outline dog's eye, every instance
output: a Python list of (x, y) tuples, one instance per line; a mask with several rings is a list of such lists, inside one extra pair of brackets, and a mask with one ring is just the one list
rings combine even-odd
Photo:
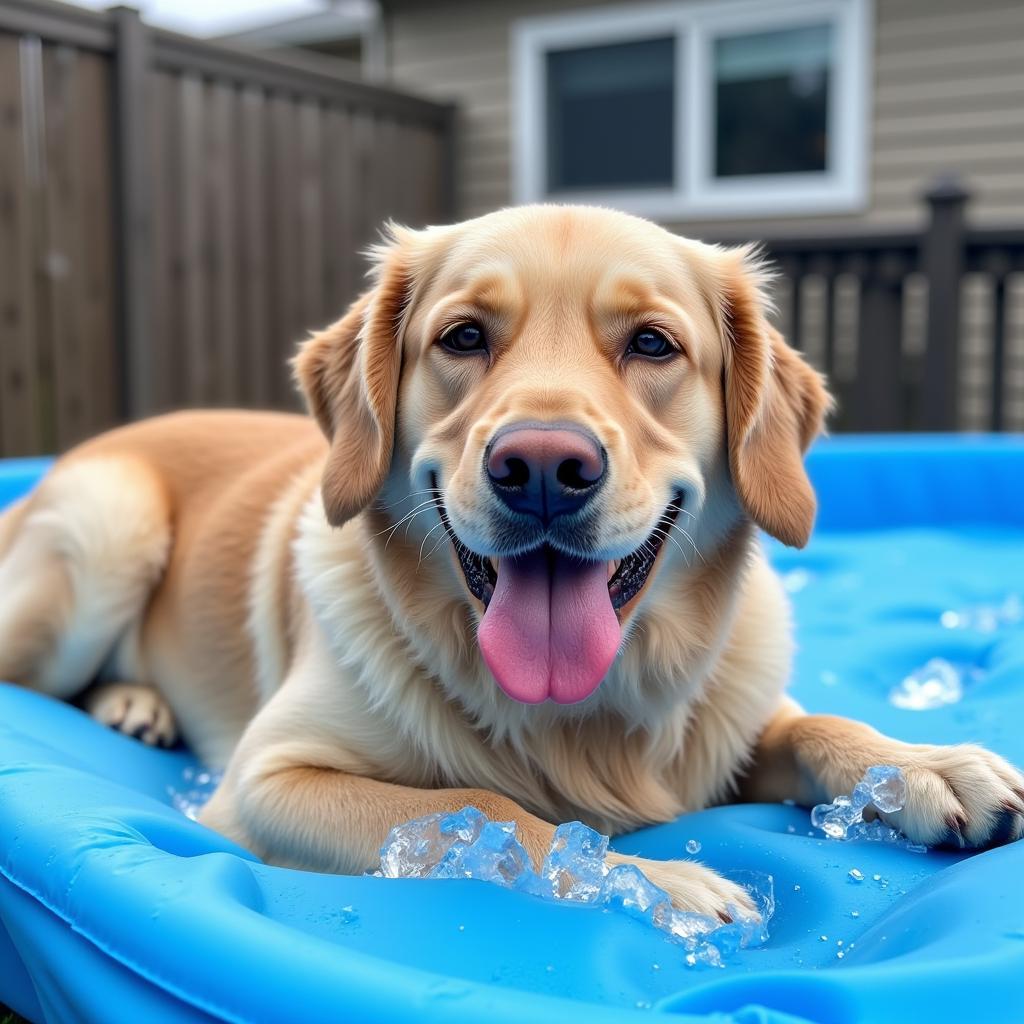
[(676, 350), (662, 333), (650, 328), (646, 328), (635, 333), (631, 339), (626, 351), (626, 355), (639, 355), (656, 359), (667, 357)]
[(474, 353), (486, 351), (486, 342), (483, 330), (477, 325), (473, 323), (465, 323), (454, 327), (447, 331), (440, 339), (440, 343), (449, 351), (460, 354)]

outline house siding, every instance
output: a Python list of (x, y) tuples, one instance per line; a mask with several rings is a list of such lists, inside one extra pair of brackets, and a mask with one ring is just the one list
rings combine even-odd
[[(839, 231), (852, 225), (915, 227), (924, 217), (919, 195), (936, 174), (958, 172), (972, 193), (971, 222), (988, 225), (1024, 222), (1024, 4), (1019, 0), (875, 0), (868, 200), (864, 211), (846, 215), (671, 222), (668, 226), (697, 235), (748, 233), (752, 237), (804, 230)], [(456, 168), (456, 197), (459, 216), (474, 216), (511, 203), (511, 28), (516, 19), (559, 11), (615, 5), (596, 0), (433, 0), (429, 3), (385, 0), (385, 28), (392, 79), (400, 86), (459, 104), (460, 126)]]

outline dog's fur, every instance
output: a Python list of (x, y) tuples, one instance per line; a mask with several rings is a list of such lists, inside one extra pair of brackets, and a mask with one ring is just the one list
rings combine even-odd
[[(1024, 825), (1024, 781), (1014, 768), (981, 748), (905, 745), (853, 721), (804, 714), (784, 693), (793, 649), (787, 600), (758, 547), (755, 525), (794, 546), (807, 542), (816, 504), (801, 461), (829, 406), (822, 382), (766, 321), (763, 270), (749, 250), (725, 250), (683, 240), (635, 217), (587, 208), (531, 207), (419, 232), (395, 228), (377, 252), (374, 283), (342, 320), (305, 343), (294, 364), (314, 418), (227, 412), (178, 414), (112, 431), (65, 455), (32, 495), (0, 517), (0, 676), (63, 698), (79, 698), (97, 718), (150, 742), (170, 742), (179, 731), (206, 761), (228, 769), (202, 820), (273, 862), (326, 871), (366, 870), (393, 824), (472, 803), (494, 818), (513, 819), (533, 859), (543, 856), (555, 822), (576, 818), (615, 833), (732, 798), (809, 803), (849, 790), (871, 763), (898, 764), (908, 776), (908, 806), (888, 819), (918, 842), (981, 844), (1019, 836)], [(580, 705), (519, 705), (495, 686), (474, 640), (482, 606), (468, 591), (435, 506), (442, 496), (455, 534), (476, 552), (501, 558), (503, 543), (482, 469), (487, 442), (501, 426), (519, 420), (570, 421), (590, 430), (608, 450), (609, 479), (600, 496), (600, 528), (587, 553), (611, 561), (644, 544), (677, 491), (687, 503), (643, 591), (621, 610), (624, 646), (598, 691)], [(726, 916), (728, 905), (750, 907), (742, 890), (694, 862), (643, 863), (683, 908)], [(436, 342), (448, 327), (468, 319), (484, 324), (492, 349), (488, 356), (454, 356)], [(654, 325), (677, 343), (680, 353), (662, 363), (622, 355), (632, 333)]]

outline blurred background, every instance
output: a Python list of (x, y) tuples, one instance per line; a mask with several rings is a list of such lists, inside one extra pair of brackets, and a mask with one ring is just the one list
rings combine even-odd
[(775, 294), (779, 327), (830, 378), (841, 402), (834, 430), (1024, 430), (1024, 5), (1018, 0), (728, 0), (644, 2), (582, 0), (150, 0), (137, 11), (93, 0), (72, 6), (45, 0), (0, 0), (0, 456), (58, 451), (114, 423), (182, 406), (239, 405), (299, 408), (285, 361), (303, 334), (336, 318), (359, 290), (365, 265), (360, 253), (388, 217), (416, 226), (469, 217), (512, 203), (585, 201), (636, 211), (688, 236), (722, 242), (760, 241), (780, 272)]

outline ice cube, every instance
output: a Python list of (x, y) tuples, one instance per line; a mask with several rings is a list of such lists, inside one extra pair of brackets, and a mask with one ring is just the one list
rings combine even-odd
[(426, 877), (442, 858), (457, 837), (442, 836), (440, 828), (441, 813), (437, 812), (394, 827), (390, 831), (381, 850), (381, 871), (385, 877)]
[(774, 915), (776, 907), (774, 888), (774, 877), (769, 873), (750, 870), (730, 871), (729, 878), (746, 889), (759, 915), (759, 919), (750, 917), (738, 908), (730, 907), (730, 913), (743, 930), (742, 946), (757, 946), (769, 938), (768, 925)]
[(959, 702), (963, 695), (963, 684), (959, 670), (946, 659), (934, 658), (908, 675), (889, 693), (889, 701), (893, 706), (907, 710), (929, 710)]
[(523, 874), (532, 873), (532, 865), (528, 854), (516, 837), (516, 827), (514, 822), (485, 821), (475, 841), (461, 847), (454, 856), (446, 856), (432, 873), (430, 877), (463, 877), (492, 882), (505, 887), (514, 887), (521, 883)]
[(444, 876), (444, 866), (455, 861), (466, 848), (477, 840), (488, 819), (475, 807), (468, 807), (450, 814), (437, 812), (395, 827), (391, 831), (381, 849), (381, 870), (385, 877), (415, 877)]
[(850, 826), (860, 818), (860, 810), (854, 811), (847, 798), (845, 806), (837, 803), (816, 805), (811, 812), (811, 822), (814, 827), (822, 830), (830, 839), (845, 840), (848, 836)]
[(746, 945), (749, 932), (744, 926), (743, 921), (735, 921), (721, 926), (714, 932), (714, 944), (719, 954), (724, 957), (730, 957)]
[(669, 903), (662, 903), (655, 907), (652, 917), (655, 926), (666, 933), (676, 942), (686, 945), (692, 949), (700, 938), (717, 929), (720, 925), (719, 921), (697, 913), (678, 910)]
[(547, 884), (549, 894), (555, 898), (586, 902), (594, 901), (600, 892), (607, 869), (605, 862), (609, 839), (579, 822), (573, 822), (558, 826), (549, 852), (541, 869), (541, 877)]
[(871, 789), (867, 782), (862, 780), (854, 788), (850, 800), (851, 806), (861, 811), (872, 802), (872, 794)]
[(872, 766), (866, 772), (864, 782), (870, 787), (871, 799), (877, 809), (885, 813), (890, 813), (902, 810), (906, 801), (907, 791), (906, 782), (900, 769), (894, 765)]
[(897, 845), (912, 846), (898, 830), (877, 819), (870, 822), (863, 821), (863, 813), (866, 807), (872, 805), (884, 814), (901, 810), (906, 800), (906, 783), (901, 771), (895, 766), (871, 766), (849, 796), (838, 795), (831, 804), (821, 804), (814, 807), (811, 813), (811, 822), (814, 827), (823, 831), (828, 838), (839, 840), (860, 839)]
[(600, 894), (600, 903), (615, 909), (622, 909), (633, 916), (651, 921), (654, 909), (662, 904), (671, 904), (670, 895), (647, 879), (635, 864), (621, 864), (611, 869), (604, 878)]
[(464, 842), (471, 843), (478, 838), (487, 820), (486, 816), (474, 806), (467, 806), (459, 811), (443, 816), (439, 823), (440, 830), (443, 835), (454, 835)]

